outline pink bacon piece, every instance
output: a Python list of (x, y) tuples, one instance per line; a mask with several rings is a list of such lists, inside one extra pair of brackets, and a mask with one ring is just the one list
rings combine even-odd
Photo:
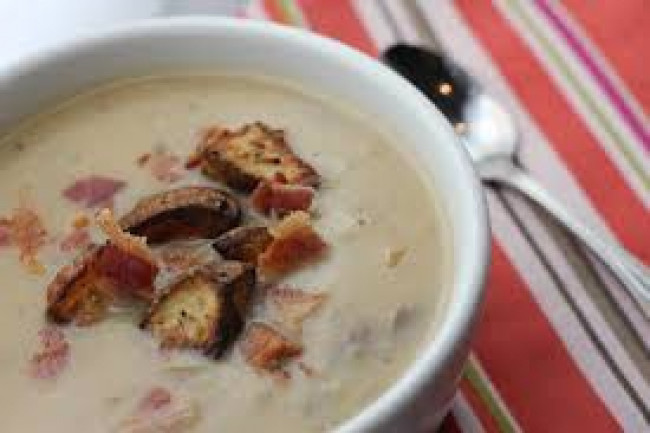
[(192, 401), (173, 395), (168, 389), (161, 387), (154, 387), (145, 394), (138, 404), (133, 414), (120, 424), (118, 431), (120, 433), (179, 433), (185, 431), (198, 421), (198, 412), (196, 407)]
[(99, 207), (111, 202), (115, 194), (125, 187), (126, 183), (123, 181), (99, 175), (91, 175), (77, 180), (70, 186), (63, 191), (63, 196), (72, 201), (88, 208)]
[(39, 349), (32, 357), (29, 364), (29, 373), (33, 378), (40, 379), (52, 379), (59, 376), (68, 364), (70, 355), (70, 347), (63, 333), (59, 328), (53, 327), (46, 327), (39, 331), (39, 336), (41, 345)]
[(63, 252), (70, 252), (75, 250), (79, 250), (88, 246), (91, 242), (91, 238), (89, 233), (86, 228), (75, 228), (63, 238), (59, 246), (60, 250)]
[(273, 182), (261, 181), (251, 195), (251, 205), (258, 211), (263, 214), (268, 214), (273, 211), (279, 214), (286, 213), (292, 211), (307, 211), (311, 206), (314, 194), (314, 190), (309, 187), (297, 185), (290, 185), (278, 182)]

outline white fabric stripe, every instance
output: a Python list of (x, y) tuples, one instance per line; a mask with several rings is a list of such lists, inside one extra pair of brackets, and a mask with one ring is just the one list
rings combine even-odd
[(485, 384), (493, 398), (500, 408), (502, 412), (507, 418), (510, 423), (513, 427), (515, 432), (521, 433), (523, 430), (510, 411), (507, 405), (503, 400), (500, 394), (493, 384), (489, 376), (476, 356), (472, 353), (470, 356), (471, 361), (479, 374), (484, 384)]
[[(420, 6), (431, 26), (437, 30), (436, 35), (443, 46), (454, 55), (454, 59), (480, 81), (490, 93), (498, 99), (512, 115), (521, 133), (521, 147), (518, 154), (523, 164), (535, 178), (564, 203), (570, 204), (571, 212), (582, 221), (609, 238), (614, 240), (614, 236), (602, 217), (593, 207), (591, 203), (561, 159), (555, 152), (517, 97), (510, 89), (506, 79), (501, 75), (489, 56), (475, 40), (462, 18), (449, 1), (437, 2), (435, 9), (425, 0), (419, 0)], [(650, 325), (644, 315), (629, 297), (616, 283), (608, 286), (620, 309), (624, 311), (634, 329), (644, 340), (645, 347), (650, 347)]]
[[(635, 193), (648, 209), (650, 209), (650, 191), (646, 188), (621, 151), (587, 105), (583, 101), (576, 90), (557, 68), (553, 62), (546, 56), (546, 52), (527, 26), (502, 0), (498, 0), (494, 3), (512, 24), (553, 81), (566, 97), (570, 105), (582, 119), (596, 138), (598, 142)], [(527, 17), (536, 23), (536, 27), (540, 29), (566, 62), (571, 71), (580, 81), (586, 90), (597, 103), (614, 128), (628, 145), (628, 149), (633, 155), (650, 173), (650, 156), (636, 138), (607, 99), (589, 73), (576, 58), (560, 36), (554, 32), (540, 14), (533, 10), (535, 6), (529, 2), (521, 2), (522, 7), (526, 12)]]
[(468, 402), (461, 392), (459, 390), (454, 398), (452, 404), (451, 411), (460, 430), (464, 433), (484, 433), (485, 431), (480, 421)]
[(637, 118), (646, 123), (650, 122), (648, 115), (641, 106), (636, 97), (632, 94), (627, 85), (619, 75), (614, 67), (608, 61), (600, 50), (594, 45), (585, 32), (564, 5), (560, 2), (549, 2), (551, 8), (555, 10), (572, 32), (578, 38), (589, 53), (592, 58), (599, 66), (614, 85)]
[(490, 192), (488, 198), (493, 229), (496, 237), (511, 262), (530, 289), (532, 295), (581, 372), (625, 431), (642, 431), (646, 423), (642, 415), (601, 356), (571, 309), (556, 288), (554, 283), (542, 265), (528, 246), (527, 242), (514, 226), (509, 216), (494, 194)]
[(385, 48), (394, 42), (395, 38), (392, 31), (383, 14), (379, 9), (375, 1), (361, 0), (352, 0), (351, 3), (357, 15), (364, 24), (364, 26), (373, 42), (376, 47), (380, 50)]
[(248, 7), (245, 8), (245, 13), (246, 17), (256, 19), (265, 20), (269, 19), (268, 15), (262, 5), (261, 1), (256, 0), (250, 1)]
[(404, 0), (377, 0), (383, 3), (390, 13), (398, 28), (400, 33), (398, 36), (402, 42), (405, 42), (413, 44), (417, 44), (420, 40), (417, 30), (414, 26), (410, 24), (410, 19), (404, 8)]

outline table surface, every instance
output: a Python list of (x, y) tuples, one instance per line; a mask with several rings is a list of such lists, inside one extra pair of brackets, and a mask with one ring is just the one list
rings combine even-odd
[[(244, 12), (252, 18), (269, 19), (327, 34), (374, 56), (396, 40), (442, 47), (481, 81), (513, 114), (521, 132), (521, 163), (586, 223), (617, 240), (646, 262), (650, 263), (650, 76), (647, 72), (647, 59), (650, 54), (650, 3), (645, 0), (604, 0), (600, 2), (528, 0), (259, 0), (251, 2)], [(466, 373), (442, 431), (485, 432), (583, 432), (650, 432), (650, 324), (642, 312), (650, 307), (634, 301), (586, 251), (537, 208), (513, 192), (490, 188), (487, 192), (493, 229), (493, 259), (486, 306)], [(10, 64), (34, 49), (81, 33), (128, 19), (184, 13), (234, 13), (246, 0), (109, 0), (33, 0), (26, 6), (12, 0), (0, 0), (0, 16), (5, 17), (0, 42), (0, 64)]]

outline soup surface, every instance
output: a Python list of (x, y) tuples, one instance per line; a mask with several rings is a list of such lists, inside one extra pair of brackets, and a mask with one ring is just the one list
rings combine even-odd
[[(209, 75), (178, 75), (123, 81), (83, 94), (28, 121), (0, 139), (0, 216), (10, 219), (26, 209), (38, 217), (47, 233), (34, 259), (22, 257), (8, 234), (0, 232), (0, 412), (3, 432), (159, 432), (166, 425), (179, 432), (301, 432), (330, 430), (379, 396), (413, 361), (421, 344), (430, 339), (444, 308), (447, 261), (443, 220), (419, 174), (388, 142), (400, 139), (379, 133), (370, 120), (343, 105), (280, 83), (249, 77)], [(53, 326), (46, 317), (46, 287), (61, 267), (77, 255), (87, 235), (76, 236), (101, 206), (110, 205), (118, 216), (128, 212), (142, 196), (186, 185), (222, 186), (183, 164), (205, 128), (216, 124), (234, 129), (256, 120), (284, 130), (293, 151), (317, 170), (321, 178), (312, 207), (314, 228), (328, 244), (327, 256), (273, 283), (326, 295), (326, 301), (304, 321), (301, 332), (288, 335), (302, 344), (302, 354), (283, 364), (281, 374), (252, 368), (242, 354), (240, 340), (218, 361), (189, 350), (161, 350), (158, 341), (137, 326), (144, 311), (138, 307), (113, 308), (106, 319), (90, 326), (60, 325), (64, 355), (45, 366), (46, 373), (33, 371), (44, 336)], [(101, 204), (73, 202), (62, 193), (75, 182), (92, 176), (113, 180), (116, 194)], [(156, 410), (156, 394), (161, 394), (163, 410), (169, 399), (180, 405), (164, 413), (159, 424), (129, 423), (137, 416), (147, 417), (147, 398)], [(246, 320), (275, 324), (262, 295), (258, 295)], [(87, 231), (91, 239), (102, 240), (102, 235), (91, 223)]]

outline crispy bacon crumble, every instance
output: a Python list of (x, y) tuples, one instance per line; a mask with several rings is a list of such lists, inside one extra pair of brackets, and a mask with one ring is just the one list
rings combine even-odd
[(10, 218), (0, 218), (0, 246), (15, 246), (18, 250), (20, 262), (27, 271), (36, 275), (41, 275), (45, 272), (45, 268), (38, 259), (38, 254), (41, 248), (50, 241), (47, 230), (41, 217), (35, 210), (29, 207), (24, 203), (22, 203), (14, 209)]
[(52, 379), (58, 377), (69, 363), (70, 351), (70, 346), (65, 337), (64, 333), (58, 327), (47, 327), (40, 330), (38, 334), (40, 342), (40, 346), (38, 350), (31, 358), (29, 364), (29, 373), (31, 377), (38, 379)]
[(95, 175), (91, 175), (79, 179), (63, 191), (64, 197), (87, 208), (92, 208), (104, 206), (111, 202), (115, 195), (126, 186), (126, 182), (105, 176)]
[(313, 188), (299, 185), (291, 185), (274, 181), (273, 182), (261, 181), (251, 195), (251, 204), (255, 210), (266, 215), (273, 213), (281, 215), (291, 211), (306, 211), (310, 208), (314, 194)]
[(262, 271), (271, 274), (280, 274), (293, 270), (322, 256), (327, 249), (327, 245), (319, 235), (315, 232), (310, 223), (310, 216), (306, 212), (298, 211), (290, 214), (271, 230), (274, 239), (267, 248), (259, 257), (258, 262)]
[(151, 174), (156, 180), (165, 183), (174, 183), (180, 180), (184, 175), (184, 164), (180, 157), (167, 151), (161, 150), (152, 153), (143, 155), (138, 161), (138, 165), (142, 167), (148, 167)]
[(285, 362), (302, 354), (302, 347), (298, 344), (293, 342), (268, 325), (261, 323), (253, 323), (249, 327), (243, 340), (240, 346), (242, 354), (247, 362), (252, 366), (257, 369), (268, 371), (272, 371), (280, 369)]
[(310, 316), (318, 311), (328, 298), (327, 294), (323, 293), (308, 292), (286, 286), (273, 286), (267, 292), (267, 298), (273, 309), (277, 314), (277, 319), (279, 323), (290, 330), (299, 332), (302, 323)]
[(178, 433), (185, 431), (197, 422), (199, 417), (198, 407), (189, 399), (173, 394), (166, 388), (157, 386), (151, 389), (143, 396), (132, 414), (120, 424), (117, 430), (120, 433)]

